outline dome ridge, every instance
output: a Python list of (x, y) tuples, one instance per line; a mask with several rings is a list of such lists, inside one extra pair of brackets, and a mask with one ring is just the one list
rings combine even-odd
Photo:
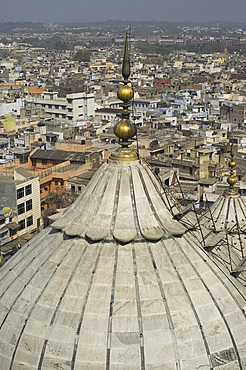
[(162, 195), (157, 189), (156, 179), (146, 165), (143, 165), (139, 160), (135, 161), (114, 161), (109, 159), (108, 162), (102, 165), (86, 190), (76, 201), (71, 207), (55, 216), (55, 221), (51, 226), (55, 229), (61, 229), (69, 236), (84, 236), (95, 242), (100, 240), (114, 238), (120, 242), (126, 243), (135, 239), (160, 240), (167, 232), (175, 235), (181, 235), (186, 232), (186, 228), (173, 218), (170, 212), (167, 208)]

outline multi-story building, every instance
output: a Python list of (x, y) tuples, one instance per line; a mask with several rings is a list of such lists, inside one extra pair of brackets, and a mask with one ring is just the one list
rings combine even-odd
[(221, 120), (227, 121), (241, 125), (243, 125), (246, 121), (246, 103), (242, 103), (240, 104), (236, 103), (231, 103), (229, 104), (225, 104), (220, 107), (220, 112)]
[(27, 97), (27, 104), (31, 103), (41, 107), (46, 111), (44, 112), (55, 118), (58, 118), (73, 122), (85, 120), (89, 117), (94, 116), (95, 110), (94, 98), (94, 94), (84, 93), (86, 92), (69, 94), (64, 98), (58, 97), (58, 92), (43, 92), (40, 98)]
[(66, 181), (70, 178), (78, 175), (93, 168), (94, 169), (98, 168), (101, 164), (103, 153), (103, 149), (97, 149), (90, 151), (79, 152), (59, 149), (51, 150), (45, 150), (37, 149), (30, 155), (29, 164), (34, 171), (39, 173), (40, 185), (40, 192), (41, 210), (45, 209), (47, 205), (46, 202), (46, 198), (50, 192), (55, 192), (58, 188), (62, 190), (66, 188)]
[(14, 169), (14, 176), (0, 175), (0, 204), (11, 208), (16, 216), (12, 219), (18, 224), (18, 228), (16, 236), (20, 236), (28, 232), (31, 232), (40, 227), (41, 223), (40, 191), (39, 178), (30, 174), (30, 173), (23, 168), (19, 167), (20, 168)]
[(17, 98), (16, 101), (12, 102), (6, 103), (5, 102), (0, 104), (0, 116), (3, 116), (8, 114), (12, 114), (16, 116), (20, 116), (20, 111), (22, 107), (23, 109), (23, 99), (21, 98)]
[(12, 220), (14, 216), (12, 209), (9, 207), (0, 206), (0, 246), (1, 246), (13, 240), (16, 236), (17, 232), (18, 224), (14, 222), (12, 222)]

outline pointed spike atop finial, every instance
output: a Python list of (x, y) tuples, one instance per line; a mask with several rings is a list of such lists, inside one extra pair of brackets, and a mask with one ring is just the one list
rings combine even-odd
[(130, 76), (130, 59), (128, 47), (128, 36), (126, 32), (125, 44), (124, 55), (123, 59), (122, 74), (123, 76), (125, 81), (127, 81), (129, 76)]

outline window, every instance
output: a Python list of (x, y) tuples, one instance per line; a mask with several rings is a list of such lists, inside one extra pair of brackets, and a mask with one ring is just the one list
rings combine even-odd
[(14, 236), (17, 232), (17, 228), (12, 230), (11, 228), (10, 231), (10, 237)]
[(42, 163), (43, 165), (47, 165), (47, 160), (46, 159), (42, 159)]
[(81, 186), (78, 186), (78, 191), (81, 191)]
[(28, 227), (32, 225), (33, 225), (33, 216), (31, 216), (27, 218), (27, 227)]
[(31, 185), (27, 185), (25, 188), (25, 194), (26, 196), (32, 193), (32, 185), (30, 184)]
[(24, 203), (22, 203), (18, 205), (18, 215), (23, 214), (25, 211), (25, 207)]
[(24, 188), (19, 188), (21, 189), (17, 189), (17, 199), (19, 199), (23, 197), (24, 197)]
[(2, 238), (8, 234), (8, 230), (5, 231), (0, 234), (0, 238)]
[(31, 199), (27, 201), (26, 204), (26, 211), (28, 211), (32, 209), (32, 199)]
[(25, 219), (20, 221), (19, 220), (19, 225), (18, 229), (19, 231), (25, 228)]

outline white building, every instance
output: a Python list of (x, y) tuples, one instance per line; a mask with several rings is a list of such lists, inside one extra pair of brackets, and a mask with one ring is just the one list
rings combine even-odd
[(58, 118), (73, 122), (80, 120), (88, 119), (88, 117), (94, 116), (95, 110), (94, 94), (89, 94), (84, 92), (80, 93), (69, 94), (64, 98), (58, 97), (58, 92), (43, 92), (40, 98), (35, 98), (27, 97), (27, 103), (31, 102), (44, 108), (45, 112), (55, 118)]
[(14, 176), (8, 176), (0, 175), (0, 205), (10, 207), (14, 211), (15, 215), (13, 219), (18, 225), (17, 237), (26, 233), (31, 232), (40, 227), (41, 221), (40, 191), (39, 178), (30, 174), (30, 173), (21, 167), (14, 170)]
[(19, 116), (20, 114), (20, 109), (24, 107), (23, 99), (19, 98), (14, 102), (6, 103), (1, 103), (0, 106), (0, 116), (3, 116), (7, 114), (11, 114)]
[(216, 64), (214, 63), (206, 63), (202, 65), (200, 65), (200, 72), (205, 72), (211, 74), (216, 73), (220, 73), (221, 71), (221, 67), (216, 66)]
[(19, 228), (18, 229), (18, 236), (31, 231), (35, 229), (40, 227), (41, 221), (40, 191), (40, 187), (39, 178), (32, 175), (27, 171), (21, 167), (14, 170), (14, 178), (16, 185), (17, 207), (17, 216)]

